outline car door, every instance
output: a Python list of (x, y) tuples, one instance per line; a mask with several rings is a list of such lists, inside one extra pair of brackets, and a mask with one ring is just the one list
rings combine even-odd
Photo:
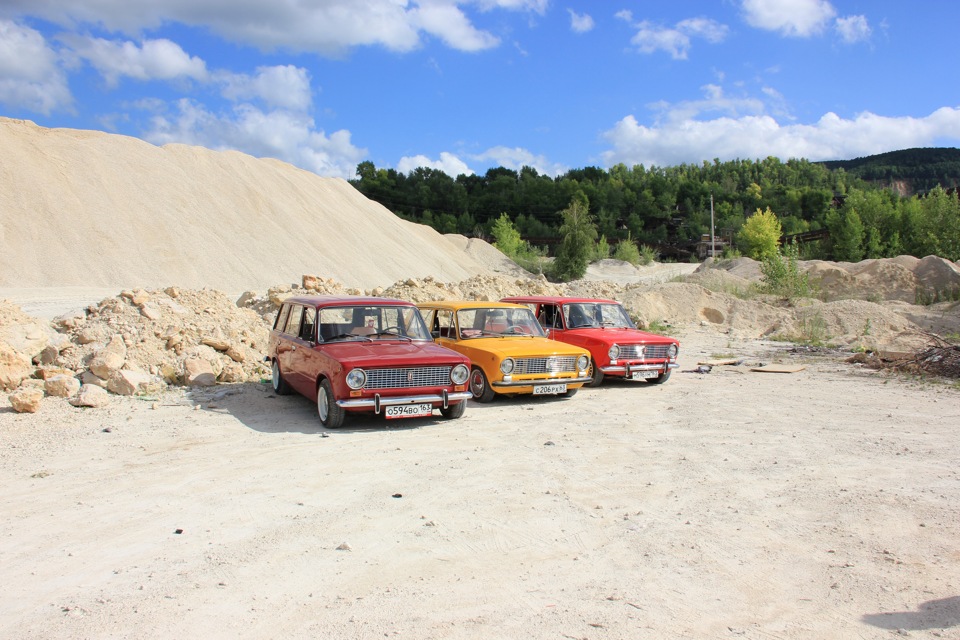
[(305, 390), (303, 371), (304, 352), (305, 346), (300, 334), (305, 306), (298, 304), (291, 304), (287, 320), (277, 347), (277, 356), (282, 374), (289, 385), (299, 393), (305, 395), (310, 395)]

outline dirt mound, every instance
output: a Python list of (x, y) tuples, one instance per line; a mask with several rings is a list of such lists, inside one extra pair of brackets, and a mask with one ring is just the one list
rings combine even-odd
[[(372, 288), (406, 278), (431, 276), (453, 282), (487, 271), (493, 249), (487, 243), (443, 236), (427, 226), (407, 222), (367, 198), (342, 179), (324, 178), (278, 161), (175, 144), (157, 147), (138, 139), (99, 132), (41, 128), (28, 121), (0, 118), (0, 199), (4, 204), (0, 234), (0, 287), (38, 287), (65, 286), (126, 288), (205, 287), (236, 293), (252, 288), (264, 289), (279, 282), (294, 282), (302, 273), (320, 273), (352, 287)], [(493, 262), (503, 267), (503, 256)]]

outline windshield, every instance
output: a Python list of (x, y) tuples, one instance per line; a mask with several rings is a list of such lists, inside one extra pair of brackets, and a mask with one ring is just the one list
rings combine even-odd
[(464, 309), (457, 312), (457, 322), (461, 339), (497, 336), (515, 336), (520, 335), (544, 337), (544, 333), (531, 310), (527, 307), (517, 308), (498, 308), (478, 308)]
[(432, 340), (416, 307), (410, 306), (347, 306), (323, 308), (319, 309), (319, 335), (322, 342), (341, 340), (366, 340), (389, 339)]
[(568, 329), (587, 327), (636, 328), (624, 308), (619, 303), (573, 303), (564, 305), (563, 309), (565, 324)]

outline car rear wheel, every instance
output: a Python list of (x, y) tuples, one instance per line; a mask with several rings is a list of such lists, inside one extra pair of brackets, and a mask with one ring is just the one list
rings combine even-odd
[(600, 370), (595, 361), (591, 358), (591, 375), (592, 379), (587, 385), (591, 387), (596, 387), (600, 385), (604, 379), (604, 373)]
[(495, 391), (490, 386), (487, 378), (483, 370), (478, 367), (473, 367), (470, 377), (470, 389), (475, 399), (479, 402), (488, 402), (492, 401), (495, 395)]
[(460, 418), (464, 414), (467, 402), (466, 399), (456, 404), (450, 405), (445, 409), (441, 408), (440, 410), (442, 417), (449, 419), (455, 419)]
[(647, 379), (648, 384), (661, 384), (667, 381), (671, 374), (671, 370), (668, 369), (665, 373), (663, 373), (656, 377)]
[(321, 423), (324, 427), (332, 429), (342, 426), (346, 412), (336, 404), (334, 395), (329, 381), (325, 379), (321, 381), (317, 391), (317, 403), (318, 415)]
[(291, 389), (289, 385), (283, 377), (280, 368), (278, 360), (273, 360), (272, 367), (272, 385), (274, 392), (278, 395), (287, 395), (291, 393)]

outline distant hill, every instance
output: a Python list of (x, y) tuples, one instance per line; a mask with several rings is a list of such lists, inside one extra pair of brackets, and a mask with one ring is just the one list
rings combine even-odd
[(912, 148), (848, 160), (826, 161), (819, 163), (831, 170), (844, 169), (847, 173), (870, 182), (893, 188), (903, 195), (910, 195), (927, 191), (938, 185), (948, 188), (960, 186), (960, 148)]

